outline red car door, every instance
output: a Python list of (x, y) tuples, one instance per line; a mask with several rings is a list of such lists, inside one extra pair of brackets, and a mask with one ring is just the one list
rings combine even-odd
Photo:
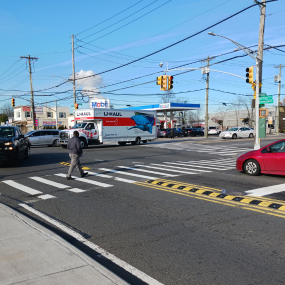
[(262, 157), (264, 164), (264, 168), (265, 172), (268, 172), (278, 174), (285, 173), (285, 141), (282, 141), (270, 146), (262, 151)]

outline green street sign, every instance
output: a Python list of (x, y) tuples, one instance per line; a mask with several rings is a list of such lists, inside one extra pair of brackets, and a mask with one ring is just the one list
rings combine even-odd
[(268, 95), (265, 93), (260, 93), (259, 101), (261, 101), (258, 103), (263, 104), (272, 104), (273, 102), (273, 97), (272, 95)]

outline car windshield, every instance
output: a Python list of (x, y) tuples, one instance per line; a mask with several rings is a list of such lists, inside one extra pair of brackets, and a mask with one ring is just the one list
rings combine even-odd
[(14, 128), (5, 127), (3, 128), (4, 127), (0, 128), (0, 138), (11, 138), (15, 136), (14, 129)]
[(88, 124), (86, 123), (78, 123), (72, 127), (73, 129), (78, 128), (83, 128)]
[(237, 131), (239, 129), (236, 127), (229, 129), (229, 131)]

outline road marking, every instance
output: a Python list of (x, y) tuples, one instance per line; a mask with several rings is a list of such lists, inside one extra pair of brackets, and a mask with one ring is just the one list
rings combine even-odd
[(29, 177), (29, 178), (45, 184), (47, 184), (57, 188), (64, 189), (69, 188), (72, 186), (68, 186), (60, 183), (55, 182), (39, 177)]
[(83, 237), (83, 236), (64, 225), (44, 214), (25, 204), (22, 203), (18, 205), (47, 221), (57, 227), (85, 245), (99, 253), (106, 258), (119, 266), (133, 275), (140, 279), (147, 284), (154, 285), (164, 285), (158, 281), (147, 275), (143, 272), (134, 267), (113, 255), (97, 245), (89, 241)]
[(70, 188), (72, 189), (67, 189), (68, 191), (76, 193), (86, 192), (88, 190), (84, 190), (77, 188)]
[(2, 182), (19, 190), (29, 194), (32, 195), (38, 195), (44, 193), (40, 191), (34, 189), (21, 184), (16, 182), (12, 180), (5, 180), (7, 181), (2, 181)]
[[(164, 163), (171, 164), (180, 165), (184, 166), (195, 167), (200, 168), (213, 169), (214, 167), (203, 166), (189, 163), (176, 163), (170, 162), (166, 162)], [(211, 172), (211, 171), (196, 169), (190, 169), (188, 170), (198, 171), (207, 172)], [(227, 170), (227, 168), (219, 168), (219, 170)], [(188, 169), (186, 168), (180, 168), (183, 169)], [(175, 166), (170, 166), (173, 167)], [(179, 167), (174, 167), (177, 168)]]
[(138, 171), (149, 173), (156, 174), (169, 177), (176, 177), (179, 175), (167, 174), (159, 172), (156, 172), (151, 170), (147, 170), (139, 168), (128, 167), (122, 166), (117, 166), (117, 167), (125, 169), (133, 170)]
[(102, 170), (114, 173), (118, 173), (126, 175), (139, 177), (149, 179), (158, 179), (155, 177), (149, 176), (137, 174), (131, 173), (126, 172), (117, 170), (113, 170), (105, 168), (99, 168), (99, 170)]
[(94, 172), (88, 172), (90, 175), (102, 177), (106, 178), (110, 178), (118, 181), (129, 183), (136, 183), (137, 181), (126, 179), (118, 177), (114, 177), (110, 175), (96, 173)]
[(56, 197), (49, 194), (44, 194), (46, 195), (42, 195), (38, 196), (38, 198), (45, 200), (52, 198), (56, 198)]
[(176, 172), (181, 173), (192, 174), (196, 174), (198, 173), (190, 172), (183, 171), (171, 169), (167, 169), (164, 167), (156, 167), (152, 166), (140, 165), (134, 165), (137, 166), (151, 168), (155, 169), (159, 169), (165, 171)]
[[(61, 165), (70, 166), (70, 163), (64, 162), (60, 162)], [(87, 170), (91, 168), (88, 167), (82, 167), (83, 170)]]
[[(81, 178), (73, 176), (77, 182), (78, 181), (79, 181), (87, 183), (98, 186), (105, 187), (112, 187), (113, 185), (108, 184), (95, 181), (86, 179), (85, 178)], [(61, 177), (66, 177), (66, 174), (60, 173), (58, 174), (54, 174)]]
[(275, 193), (284, 192), (285, 190), (285, 184), (279, 184), (281, 185), (277, 185), (265, 187), (260, 188), (246, 191), (244, 192), (247, 193), (249, 195), (259, 196), (263, 196)]

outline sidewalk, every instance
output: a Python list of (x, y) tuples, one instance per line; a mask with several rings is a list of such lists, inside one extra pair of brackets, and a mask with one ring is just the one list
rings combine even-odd
[(21, 284), (62, 285), (66, 284), (71, 285), (88, 284), (109, 285), (118, 284), (123, 285), (128, 284), (120, 278), (63, 239), (27, 217), (0, 203), (0, 284)]

